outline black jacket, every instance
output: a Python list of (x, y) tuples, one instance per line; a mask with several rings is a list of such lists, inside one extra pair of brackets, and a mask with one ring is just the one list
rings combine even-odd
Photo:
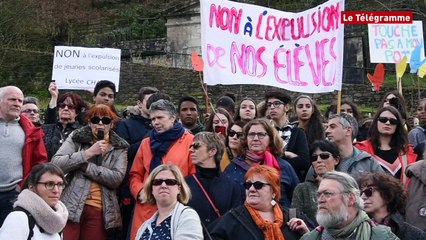
[(412, 225), (411, 225), (404, 221), (403, 216), (399, 213), (395, 213), (390, 215), (390, 222), (391, 228), (395, 235), (402, 240), (425, 240), (426, 238), (426, 232)]
[[(237, 183), (231, 181), (220, 173), (219, 172), (219, 167), (215, 176), (207, 176), (203, 173), (204, 169), (200, 171), (200, 167), (197, 166), (197, 171), (196, 176), (205, 189), (214, 204), (218, 209), (221, 215), (223, 215), (231, 209), (240, 205), (243, 203), (240, 188)], [(187, 205), (195, 209), (200, 217), (200, 219), (204, 224), (207, 227), (215, 220), (219, 217), (211, 205), (200, 187), (197, 183), (192, 175), (188, 175), (185, 179), (191, 191), (192, 196)]]
[(51, 124), (46, 124), (42, 125), (42, 127), (44, 134), (43, 138), (45, 146), (47, 151), (48, 157), (48, 161), (50, 162), (53, 156), (58, 150), (71, 132), (81, 127), (81, 126), (77, 121), (72, 123), (67, 124), (65, 128), (63, 128), (63, 125), (59, 122)]
[[(231, 210), (226, 214), (211, 224), (208, 229), (213, 239), (222, 240), (264, 240), (264, 236), (263, 231), (259, 229), (248, 211), (244, 205), (243, 205)], [(300, 239), (302, 235), (297, 232), (291, 231), (286, 224), (289, 220), (289, 215), (288, 208), (282, 208), (284, 216), (284, 222), (281, 229), (286, 240), (295, 240)], [(311, 222), (307, 222), (305, 221), (309, 229), (314, 227)], [(298, 217), (305, 220), (305, 217), (299, 214), (298, 213)]]

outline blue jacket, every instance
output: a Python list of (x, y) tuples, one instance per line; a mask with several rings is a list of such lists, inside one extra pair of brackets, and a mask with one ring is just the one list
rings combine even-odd
[[(290, 207), (292, 196), (294, 189), (299, 182), (299, 179), (295, 171), (291, 165), (287, 161), (280, 158), (276, 158), (279, 164), (281, 169), (281, 174), (280, 185), (281, 195), (280, 204), (286, 207)], [(249, 168), (250, 167), (241, 156), (234, 158), (224, 171), (223, 175), (236, 182), (240, 185), (240, 188), (245, 201), (245, 190), (243, 186), (244, 180), (244, 176)]]

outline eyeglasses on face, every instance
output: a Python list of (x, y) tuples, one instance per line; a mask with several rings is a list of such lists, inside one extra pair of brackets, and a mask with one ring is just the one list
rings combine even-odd
[(29, 113), (28, 114), (33, 112), (34, 113), (36, 114), (40, 112), (39, 111), (38, 109), (26, 109), (21, 112), (25, 113)]
[(59, 108), (64, 109), (66, 107), (71, 110), (75, 109), (75, 106), (71, 104), (67, 104), (63, 102), (61, 103), (59, 103), (58, 106)]
[(368, 198), (372, 196), (373, 192), (375, 189), (373, 187), (369, 187), (365, 189), (360, 192), (361, 197), (363, 194)]
[(278, 108), (279, 106), (285, 104), (281, 101), (276, 101), (272, 102), (267, 102), (266, 104), (267, 108), (271, 108), (271, 106), (274, 106), (274, 108)]
[(162, 185), (163, 182), (165, 182), (167, 186), (173, 186), (178, 185), (178, 181), (175, 179), (153, 179), (152, 184), (154, 186), (158, 186)]
[(259, 139), (262, 139), (268, 135), (266, 132), (249, 132), (247, 136), (248, 138), (253, 139), (255, 138), (256, 135)]
[(385, 124), (389, 121), (390, 124), (393, 125), (397, 125), (399, 123), (398, 119), (394, 118), (382, 117), (378, 117), (378, 121)]
[(244, 134), (241, 132), (237, 132), (233, 130), (230, 130), (228, 136), (230, 137), (234, 137), (236, 134), (238, 139), (239, 138)]
[(37, 182), (37, 184), (44, 184), (46, 189), (49, 190), (53, 190), (55, 186), (57, 186), (59, 190), (63, 190), (65, 187), (66, 186), (65, 183), (62, 182), (56, 183), (52, 181), (47, 181), (49, 182)]
[(317, 192), (316, 194), (316, 198), (317, 200), (321, 198), (322, 195), (323, 197), (324, 195), (325, 199), (329, 199), (334, 196), (338, 194), (342, 194), (347, 192), (334, 192), (324, 191), (322, 192)]
[(319, 156), (321, 160), (328, 160), (331, 155), (332, 154), (327, 152), (323, 152), (319, 154), (312, 154), (311, 157), (311, 161), (314, 162), (318, 160), (318, 156)]
[(102, 122), (102, 124), (110, 124), (112, 121), (112, 119), (108, 117), (104, 117), (102, 118), (95, 116), (96, 117), (92, 117), (90, 120), (91, 123), (94, 124), (100, 124), (98, 123)]
[(250, 189), (252, 185), (253, 185), (256, 190), (258, 190), (262, 188), (267, 185), (271, 185), (269, 183), (265, 183), (258, 181), (252, 182), (248, 181), (243, 183), (245, 189), (248, 190)]
[(195, 150), (199, 149), (201, 146), (202, 145), (198, 142), (193, 142), (195, 143), (192, 143), (189, 147), (194, 149)]

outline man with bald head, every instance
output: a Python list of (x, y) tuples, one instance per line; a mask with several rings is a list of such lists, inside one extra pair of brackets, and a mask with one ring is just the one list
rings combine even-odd
[(47, 162), (47, 154), (43, 140), (43, 132), (41, 128), (35, 127), (28, 118), (21, 114), (21, 110), (24, 96), (21, 90), (13, 85), (0, 88), (0, 181), (0, 227), (8, 214), (13, 208), (13, 203), (17, 195), (24, 180), (34, 166), (40, 163)]

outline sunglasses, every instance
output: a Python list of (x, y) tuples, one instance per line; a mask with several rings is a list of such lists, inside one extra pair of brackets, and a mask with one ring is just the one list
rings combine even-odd
[(325, 160), (329, 159), (329, 158), (331, 155), (331, 153), (323, 152), (324, 153), (316, 154), (312, 154), (311, 157), (311, 161), (314, 162), (318, 160), (318, 156), (319, 156), (321, 160)]
[(96, 116), (94, 118), (93, 116), (90, 120), (91, 123), (94, 124), (100, 124), (98, 123), (102, 122), (102, 124), (110, 124), (112, 121), (112, 119), (107, 117), (100, 118)]
[(201, 146), (202, 145), (198, 142), (196, 142), (192, 144), (188, 147), (195, 149), (193, 150), (195, 150), (199, 149)]
[(390, 124), (392, 125), (396, 125), (400, 122), (397, 119), (393, 118), (382, 117), (378, 117), (378, 121), (382, 123), (387, 123), (389, 121)]
[(253, 185), (256, 190), (258, 190), (262, 188), (266, 185), (270, 185), (269, 183), (265, 183), (258, 181), (254, 182), (250, 182), (248, 181), (243, 183), (245, 189), (248, 190), (250, 189), (252, 185)]
[(364, 195), (363, 194), (368, 198), (372, 196), (373, 192), (375, 189), (373, 187), (369, 187), (365, 189), (360, 192), (360, 196)]
[(241, 132), (237, 132), (233, 130), (230, 130), (228, 136), (230, 137), (234, 137), (236, 134), (238, 139), (239, 138), (244, 134)]
[(64, 109), (65, 107), (69, 107), (67, 108), (71, 110), (75, 109), (75, 106), (70, 104), (67, 104), (63, 102), (61, 103), (59, 103), (58, 106), (59, 108)]
[(152, 184), (154, 186), (159, 186), (163, 184), (163, 182), (165, 182), (167, 186), (173, 186), (178, 185), (178, 181), (175, 179), (153, 179)]

